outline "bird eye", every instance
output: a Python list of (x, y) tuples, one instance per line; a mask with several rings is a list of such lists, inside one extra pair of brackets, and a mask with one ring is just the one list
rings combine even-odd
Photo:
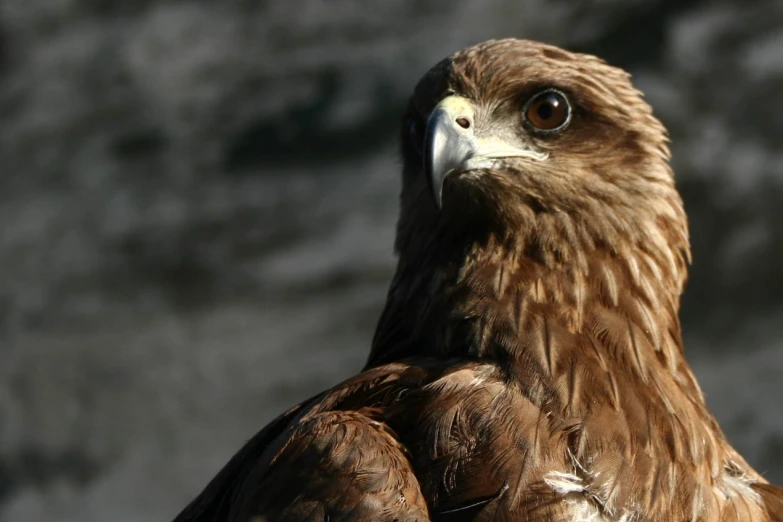
[(566, 126), (570, 120), (571, 110), (567, 99), (562, 93), (552, 90), (547, 90), (533, 96), (526, 104), (524, 114), (526, 122), (536, 130), (541, 131), (548, 132), (560, 130)]

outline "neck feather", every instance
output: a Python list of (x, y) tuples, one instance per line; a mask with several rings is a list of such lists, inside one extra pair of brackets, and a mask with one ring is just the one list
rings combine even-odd
[(597, 365), (627, 374), (628, 378), (648, 380), (651, 373), (664, 371), (700, 403), (702, 395), (684, 359), (678, 315), (680, 295), (685, 281), (687, 262), (687, 232), (676, 226), (678, 216), (658, 215), (647, 221), (652, 226), (633, 228), (618, 216), (587, 220), (566, 212), (545, 212), (526, 206), (527, 214), (519, 222), (524, 226), (462, 228), (455, 234), (453, 224), (439, 223), (429, 233), (435, 241), (412, 241), (401, 246), (399, 265), (376, 334), (368, 366), (411, 355), (456, 356), (494, 359), (510, 373), (532, 371), (548, 380), (565, 370), (571, 357), (594, 360)]

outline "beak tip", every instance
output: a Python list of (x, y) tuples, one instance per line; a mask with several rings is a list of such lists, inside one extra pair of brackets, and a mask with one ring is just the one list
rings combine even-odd
[(435, 206), (439, 212), (442, 208), (442, 190), (443, 178), (444, 178), (442, 170), (436, 166), (432, 156), (432, 151), (428, 149), (424, 167), (426, 175), (429, 192)]

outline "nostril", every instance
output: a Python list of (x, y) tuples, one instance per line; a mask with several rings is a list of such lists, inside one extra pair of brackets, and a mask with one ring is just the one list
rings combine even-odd
[(461, 117), (456, 119), (456, 123), (461, 127), (465, 129), (466, 129), (470, 128), (471, 124), (469, 120), (465, 117)]

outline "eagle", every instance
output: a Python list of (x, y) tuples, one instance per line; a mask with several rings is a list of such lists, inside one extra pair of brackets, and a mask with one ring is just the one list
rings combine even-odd
[(460, 51), (434, 66), (416, 85), (401, 124), (402, 185), (395, 245), (398, 263), (364, 371), (283, 413), (251, 439), (174, 522), (429, 521), (783, 521), (783, 489), (770, 484), (726, 441), (685, 358), (678, 314), (690, 259), (687, 220), (671, 169), (667, 133), (624, 71), (591, 56), (528, 40), (506, 39), (483, 42)]

